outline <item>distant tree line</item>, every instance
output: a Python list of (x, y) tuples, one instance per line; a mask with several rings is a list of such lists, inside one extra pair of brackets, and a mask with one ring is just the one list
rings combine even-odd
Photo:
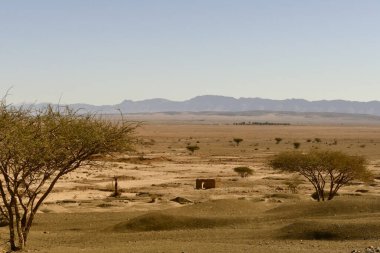
[(250, 122), (236, 122), (232, 124), (235, 125), (285, 125), (283, 126), (292, 125), (289, 123), (285, 123), (269, 122), (254, 122), (248, 121)]

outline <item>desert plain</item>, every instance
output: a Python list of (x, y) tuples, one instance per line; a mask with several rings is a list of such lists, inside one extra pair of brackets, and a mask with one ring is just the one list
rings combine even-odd
[[(130, 120), (142, 122), (135, 132), (138, 139), (134, 151), (96, 158), (92, 167), (82, 167), (66, 176), (56, 187), (40, 209), (28, 241), (27, 251), (59, 253), (68, 252), (177, 252), (332, 252), (350, 252), (355, 249), (362, 250), (369, 246), (380, 247), (380, 122), (378, 118), (365, 118), (337, 115), (315, 115), (309, 118), (302, 115), (241, 115), (237, 117), (229, 115), (194, 115), (190, 114), (170, 115), (130, 115)], [(356, 181), (342, 188), (338, 196), (331, 201), (317, 202), (311, 198), (313, 187), (303, 179), (296, 192), (290, 191), (287, 182), (296, 176), (268, 168), (267, 160), (276, 153), (287, 150), (294, 150), (294, 142), (300, 143), (299, 150), (307, 152), (312, 149), (326, 149), (339, 150), (352, 154), (365, 156), (369, 162), (368, 166), (375, 178), (367, 183)], [(195, 181), (198, 177), (216, 179), (216, 189), (195, 190)], [(291, 125), (239, 125), (233, 124), (245, 121), (289, 122)], [(242, 178), (232, 170), (239, 166), (246, 166), (254, 170), (253, 175)], [(111, 197), (114, 187), (114, 177), (118, 177), (118, 185), (121, 196)], [(0, 239), (2, 243), (7, 239), (7, 228), (2, 226)], [(196, 145), (200, 148), (192, 153), (185, 148), (189, 145)], [(234, 141), (234, 137), (243, 139), (238, 146)], [(275, 138), (281, 138), (280, 143), (276, 144)], [(179, 201), (172, 201), (179, 196)]]

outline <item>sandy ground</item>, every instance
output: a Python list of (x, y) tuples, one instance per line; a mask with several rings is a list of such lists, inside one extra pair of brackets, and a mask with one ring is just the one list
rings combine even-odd
[[(371, 204), (380, 200), (380, 126), (238, 126), (223, 124), (161, 124), (147, 123), (138, 129), (139, 143), (135, 152), (98, 159), (94, 167), (83, 167), (68, 175), (59, 183), (41, 208), (31, 234), (28, 248), (30, 252), (221, 252), (349, 252), (353, 249), (362, 249), (370, 245), (380, 246), (380, 207)], [(357, 182), (342, 189), (335, 205), (321, 208), (328, 213), (318, 214), (316, 210), (324, 204), (317, 203), (310, 198), (313, 189), (306, 181), (300, 185), (298, 193), (293, 195), (284, 183), (293, 175), (283, 174), (266, 167), (267, 158), (280, 151), (294, 149), (293, 142), (301, 142), (300, 150), (321, 149), (328, 148), (366, 156), (370, 162), (369, 166), (377, 179), (367, 184)], [(217, 181), (215, 190), (195, 190), (195, 178), (213, 178)], [(255, 173), (249, 178), (240, 178), (232, 169), (237, 166), (249, 166)], [(111, 197), (114, 176), (118, 177), (119, 185), (122, 195), (117, 198)], [(315, 223), (324, 231), (321, 235), (311, 232), (310, 238), (302, 236), (312, 228)], [(184, 197), (192, 202), (185, 205), (170, 201), (176, 197)], [(192, 155), (185, 147), (190, 144), (197, 145), (201, 148)], [(355, 231), (375, 231), (379, 231), (359, 237)], [(232, 140), (238, 137), (244, 139), (238, 147)], [(3, 227), (0, 239), (6, 237), (6, 231)], [(283, 139), (278, 145), (274, 140), (277, 136)], [(294, 237), (286, 236), (286, 231), (293, 231)], [(184, 226), (177, 227), (170, 221), (176, 221)], [(283, 212), (270, 212), (284, 206)], [(330, 237), (324, 233), (326, 229), (334, 234)], [(149, 214), (154, 215), (144, 220), (139, 218)], [(329, 228), (327, 224), (337, 226), (336, 230)], [(116, 226), (130, 221), (134, 224), (121, 225)], [(348, 220), (354, 221), (349, 224), (343, 223)], [(315, 138), (322, 139), (318, 143)], [(352, 210), (348, 214), (345, 209)]]

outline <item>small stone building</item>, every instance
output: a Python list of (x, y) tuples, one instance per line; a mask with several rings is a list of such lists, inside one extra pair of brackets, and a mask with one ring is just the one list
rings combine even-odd
[(215, 188), (216, 186), (216, 180), (214, 179), (196, 179), (196, 189), (208, 189)]

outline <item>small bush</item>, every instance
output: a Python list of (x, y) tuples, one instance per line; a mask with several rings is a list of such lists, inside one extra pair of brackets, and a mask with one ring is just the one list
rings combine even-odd
[(298, 142), (294, 142), (293, 145), (295, 149), (298, 149), (301, 145), (302, 144)]
[(275, 138), (276, 144), (279, 144), (282, 140), (282, 138), (277, 137)]
[[(311, 194), (311, 196), (314, 200), (318, 200), (318, 196), (317, 192), (313, 192), (315, 193)], [(328, 191), (324, 191), (323, 194), (324, 194), (324, 198), (327, 198), (329, 196), (329, 192)], [(336, 192), (335, 196), (339, 196), (338, 192), (337, 194)]]
[(189, 145), (185, 148), (191, 152), (192, 155), (195, 151), (200, 149), (199, 146), (195, 145)]
[(244, 166), (242, 167), (235, 167), (233, 170), (243, 178), (247, 177), (253, 174), (253, 170), (248, 167), (244, 167)]
[(243, 140), (242, 138), (234, 138), (233, 140), (236, 144), (236, 146), (239, 146), (240, 142), (244, 141)]

